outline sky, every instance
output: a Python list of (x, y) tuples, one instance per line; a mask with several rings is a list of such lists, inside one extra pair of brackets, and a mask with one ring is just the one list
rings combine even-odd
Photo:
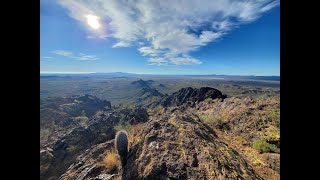
[(67, 72), (71, 73), (102, 72), (124, 72), (144, 74), (213, 74), (236, 75), (262, 75), (267, 76), (271, 75), (280, 76), (280, 2), (276, 0), (203, 0), (199, 1), (193, 0), (101, 0), (40, 0), (40, 72)]

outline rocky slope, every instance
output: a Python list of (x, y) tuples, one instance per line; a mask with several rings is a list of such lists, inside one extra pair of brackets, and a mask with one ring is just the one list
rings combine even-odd
[[(197, 88), (184, 88), (170, 95), (165, 96), (149, 105), (148, 113), (144, 108), (120, 108), (106, 109), (99, 111), (89, 119), (87, 124), (72, 129), (69, 133), (59, 136), (51, 135), (57, 138), (55, 140), (40, 148), (40, 167), (42, 174), (40, 174), (41, 179), (120, 179), (248, 179), (279, 179), (280, 169), (280, 134), (279, 99), (267, 96), (262, 98), (238, 97), (227, 97), (218, 90), (210, 87)], [(107, 153), (114, 148), (113, 141), (115, 133), (114, 127), (123, 121), (132, 124), (144, 124), (142, 130), (137, 132), (138, 136), (129, 136), (133, 142), (129, 149), (128, 162), (122, 175), (119, 165), (114, 169), (108, 169), (104, 161)], [(251, 145), (257, 140), (263, 140), (277, 147), (276, 152), (260, 152)], [(149, 83), (138, 81), (133, 85)], [(65, 118), (61, 114), (56, 118)]]
[(107, 151), (108, 150), (112, 149), (114, 145), (114, 140), (110, 140), (110, 141), (92, 146), (91, 148), (86, 150), (84, 153), (77, 157), (75, 161), (59, 179), (63, 180), (74, 179), (110, 179), (116, 175), (111, 173), (115, 173), (105, 168), (104, 162), (103, 161)]
[(100, 111), (90, 118), (88, 125), (78, 127), (70, 130), (68, 133), (55, 137), (55, 139), (42, 145), (40, 149), (40, 179), (54, 179), (58, 178), (61, 174), (65, 172), (70, 165), (74, 162), (77, 157), (86, 150), (93, 146), (97, 144), (103, 143), (114, 138), (115, 133), (114, 126), (118, 124), (121, 118), (122, 119), (133, 124), (141, 122), (145, 122), (149, 119), (146, 110), (138, 108), (133, 110), (121, 110), (115, 111), (111, 110), (105, 111)]
[(56, 97), (46, 98), (40, 102), (40, 146), (49, 142), (52, 142), (56, 137), (61, 136), (65, 134), (72, 129), (81, 126), (85, 125), (89, 123), (89, 118), (93, 116), (96, 112), (110, 110), (111, 106), (110, 102), (101, 100), (93, 96), (87, 95), (78, 95), (80, 96)]
[[(219, 138), (241, 154), (254, 169), (265, 179), (280, 179), (280, 101), (279, 97), (265, 96), (260, 96), (259, 98), (243, 97), (234, 97), (226, 98), (223, 102), (216, 100), (205, 101), (198, 104), (194, 107), (187, 110), (196, 113), (200, 118), (204, 122), (214, 129), (219, 136)], [(258, 150), (254, 147), (254, 144), (261, 141), (266, 142)], [(267, 147), (274, 147), (271, 149)], [(266, 152), (260, 152), (260, 150), (264, 151)]]
[(133, 146), (130, 151), (128, 157), (128, 162), (124, 170), (123, 179), (212, 179), (262, 179), (246, 162), (238, 153), (219, 140), (212, 129), (198, 119), (197, 116), (183, 112), (178, 109), (172, 109), (161, 113), (160, 118), (153, 119), (147, 122), (142, 134), (142, 141)]

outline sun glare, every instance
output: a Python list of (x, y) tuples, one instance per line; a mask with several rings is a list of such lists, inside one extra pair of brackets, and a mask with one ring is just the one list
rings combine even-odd
[(88, 15), (86, 16), (88, 25), (92, 28), (96, 30), (97, 29), (99, 29), (101, 25), (100, 24), (98, 18), (99, 20), (99, 17), (92, 15)]

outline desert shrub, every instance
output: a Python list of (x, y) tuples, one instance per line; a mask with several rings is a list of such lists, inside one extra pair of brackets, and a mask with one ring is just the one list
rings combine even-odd
[(80, 123), (78, 124), (83, 124), (81, 125), (88, 123), (89, 119), (88, 117), (84, 116), (78, 116), (80, 117), (76, 117), (73, 119), (77, 121), (78, 122)]
[(205, 102), (210, 104), (213, 103), (213, 99), (212, 98), (208, 98), (204, 100)]
[(215, 117), (217, 116), (207, 115), (201, 115), (199, 116), (200, 120), (201, 120), (206, 123), (211, 123), (218, 120), (220, 118)]
[(274, 152), (278, 152), (278, 151), (277, 147), (273, 144), (270, 144), (263, 140), (255, 140), (253, 143), (253, 148), (257, 149), (260, 153)]
[(119, 160), (118, 160), (116, 151), (113, 149), (107, 152), (105, 157), (103, 161), (104, 164), (107, 169), (111, 172), (115, 171), (116, 169), (119, 165)]
[(279, 109), (273, 109), (275, 110), (271, 110), (267, 115), (267, 118), (271, 121), (275, 123), (276, 127), (278, 127), (280, 130), (280, 113)]
[(153, 116), (154, 115), (162, 109), (162, 106), (161, 105), (157, 105), (157, 106), (153, 108), (149, 108), (147, 111), (149, 115), (149, 116)]

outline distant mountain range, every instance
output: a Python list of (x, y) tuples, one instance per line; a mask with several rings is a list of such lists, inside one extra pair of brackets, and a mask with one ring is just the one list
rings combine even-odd
[(109, 73), (84, 73), (80, 74), (73, 73), (75, 74), (63, 73), (40, 73), (40, 77), (42, 78), (46, 78), (67, 77), (135, 77), (148, 76), (175, 77), (198, 77), (213, 78), (234, 79), (244, 79), (261, 80), (265, 80), (280, 81), (280, 76), (265, 76), (245, 75), (218, 75), (214, 74), (208, 75), (182, 75), (162, 74), (140, 74), (121, 72), (111, 72)]

